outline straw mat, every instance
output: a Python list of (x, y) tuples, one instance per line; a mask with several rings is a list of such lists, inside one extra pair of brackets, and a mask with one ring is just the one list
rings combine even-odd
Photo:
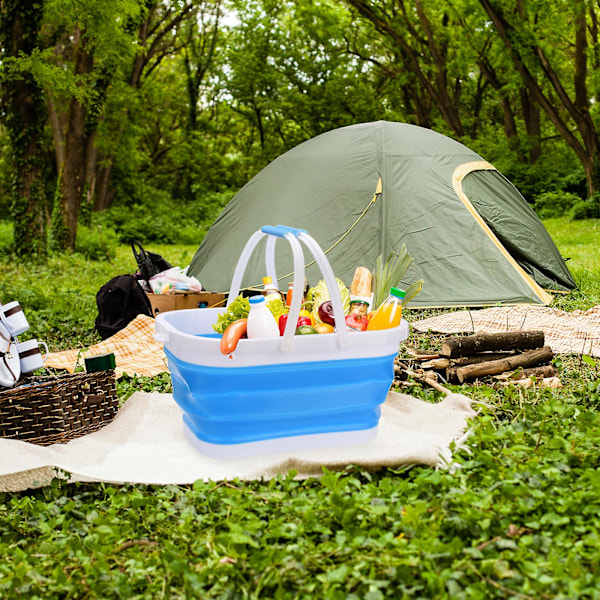
[(579, 310), (568, 312), (548, 307), (525, 305), (506, 307), (495, 307), (486, 309), (457, 311), (410, 323), (412, 329), (422, 332), (429, 331), (450, 334), (458, 333), (467, 334), (478, 332), (491, 333), (514, 331), (544, 331), (546, 344), (550, 346), (555, 354), (585, 354), (596, 357), (600, 355), (600, 305), (585, 311)]

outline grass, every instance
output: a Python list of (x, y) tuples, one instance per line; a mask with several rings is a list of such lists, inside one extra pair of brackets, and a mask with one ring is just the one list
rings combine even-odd
[[(476, 417), (469, 450), (456, 453), (460, 468), (453, 473), (424, 467), (368, 472), (351, 465), (337, 473), (325, 471), (321, 478), (297, 482), (291, 473), (270, 481), (197, 482), (190, 486), (144, 486), (53, 482), (52, 487), (0, 496), (0, 598), (316, 598), (377, 600), (383, 598), (600, 598), (600, 527), (597, 517), (600, 507), (597, 437), (600, 399), (597, 360), (562, 356), (556, 361), (564, 387), (560, 390), (495, 388), (492, 384), (452, 388), (490, 404)], [(129, 249), (119, 248), (113, 265), (54, 257), (44, 266), (1, 264), (0, 299), (20, 299), (32, 324), (32, 334), (49, 341), (55, 349), (93, 342), (94, 294), (111, 275), (134, 271), (135, 265)], [(555, 304), (570, 311), (600, 304), (600, 260), (597, 256), (599, 221), (571, 222), (562, 219), (545, 222), (581, 288), (572, 296), (556, 298)], [(165, 377), (120, 381), (120, 393), (126, 395), (133, 389), (165, 389)], [(151, 247), (174, 264), (186, 265), (195, 247)], [(440, 397), (434, 390), (417, 386), (413, 393), (432, 402)]]

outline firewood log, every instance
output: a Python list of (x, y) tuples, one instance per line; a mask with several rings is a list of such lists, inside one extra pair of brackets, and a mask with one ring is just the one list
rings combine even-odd
[(521, 367), (526, 368), (536, 366), (550, 361), (553, 357), (553, 352), (549, 346), (544, 346), (543, 348), (539, 348), (503, 359), (492, 361), (461, 367), (456, 370), (456, 375), (460, 383), (473, 380), (488, 375), (494, 375)]
[(451, 358), (475, 354), (480, 352), (489, 351), (541, 348), (544, 344), (544, 331), (520, 331), (518, 332), (486, 333), (478, 333), (467, 336), (449, 337), (443, 343), (439, 355)]

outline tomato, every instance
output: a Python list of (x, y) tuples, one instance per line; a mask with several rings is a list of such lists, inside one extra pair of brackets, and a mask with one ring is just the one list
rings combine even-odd
[(304, 310), (300, 310), (300, 314), (299, 312), (300, 317), (308, 317), (310, 320), (310, 325), (313, 326), (315, 325), (315, 320), (312, 314), (307, 310), (302, 309)]
[(368, 319), (360, 315), (350, 314), (345, 317), (345, 321), (348, 328), (352, 330), (361, 331), (366, 331), (368, 324)]
[[(285, 313), (279, 317), (279, 321), (278, 323), (280, 335), (283, 336), (285, 331), (285, 329), (287, 322), (289, 313)], [(297, 321), (296, 327), (305, 326), (310, 326), (312, 325), (310, 317), (304, 316), (300, 316)]]

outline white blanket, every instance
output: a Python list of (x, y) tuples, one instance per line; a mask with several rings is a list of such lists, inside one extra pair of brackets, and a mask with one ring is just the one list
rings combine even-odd
[(0, 439), (0, 491), (19, 491), (49, 484), (53, 477), (67, 478), (71, 481), (101, 481), (114, 483), (167, 484), (190, 484), (197, 480), (210, 481), (268, 479), (295, 469), (299, 478), (322, 475), (322, 465), (333, 471), (353, 464), (370, 469), (415, 464), (443, 467), (452, 464), (451, 443), (465, 437), (469, 418), (476, 415), (468, 398), (459, 394), (448, 395), (439, 403), (433, 404), (402, 394), (390, 392), (383, 406), (377, 436), (370, 442), (358, 445), (316, 450), (306, 450), (239, 459), (218, 459), (205, 457), (184, 437), (181, 411), (170, 394), (136, 392), (121, 408), (114, 421), (99, 431), (63, 444), (39, 446), (16, 440)]

